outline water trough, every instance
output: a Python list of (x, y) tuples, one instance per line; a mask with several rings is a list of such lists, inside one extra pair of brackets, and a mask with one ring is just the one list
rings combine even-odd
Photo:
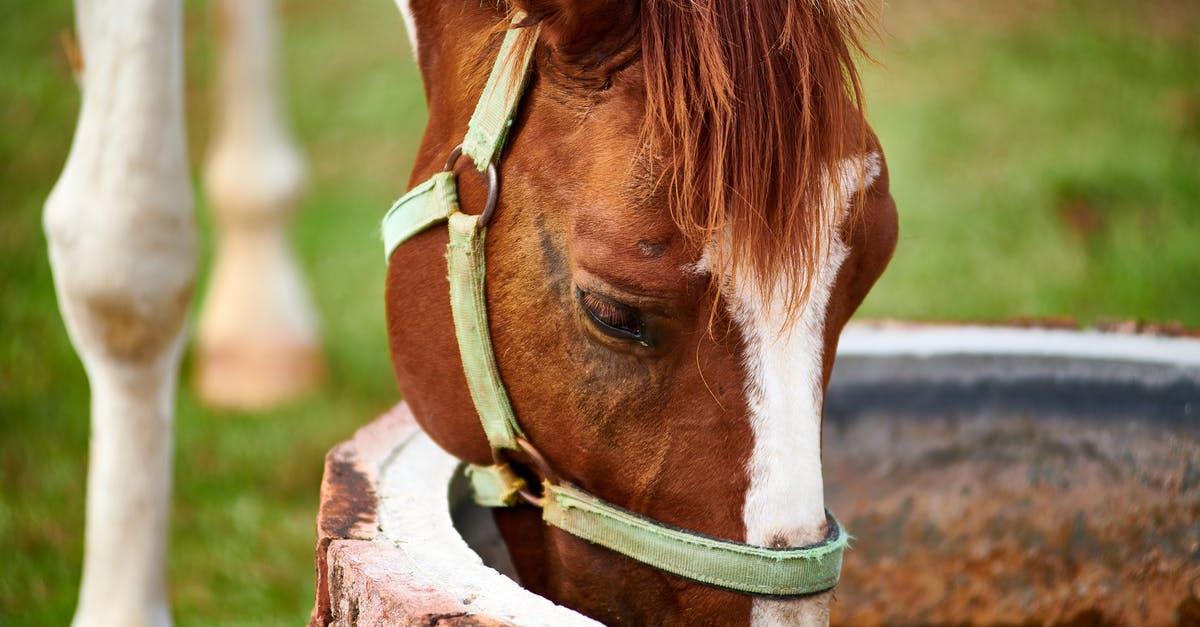
[[(842, 624), (1200, 624), (1200, 338), (1047, 329), (859, 324), (846, 330), (827, 399), (824, 441), (827, 500), (855, 537), (833, 608), (833, 621)], [(317, 600), (310, 624), (596, 625), (593, 621), (520, 588), (512, 578), (503, 545), (487, 513), (471, 504), (456, 471), (458, 464), (421, 433), (403, 403), (331, 451), (327, 459), (318, 521)]]

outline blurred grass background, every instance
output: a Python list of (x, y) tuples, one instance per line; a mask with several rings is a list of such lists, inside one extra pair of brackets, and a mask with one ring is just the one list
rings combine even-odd
[[(928, 319), (998, 319), (1032, 316), (1072, 317), (1083, 322), (1129, 318), (1200, 326), (1200, 6), (1188, 0), (1016, 0), (896, 0), (884, 10), (886, 37), (875, 48), (879, 64), (863, 67), (870, 115), (887, 153), (903, 232), (895, 261), (864, 307), (863, 315)], [(323, 391), (286, 408), (259, 415), (215, 413), (200, 406), (187, 385), (190, 363), (186, 359), (180, 397), (170, 573), (173, 608), (179, 625), (296, 624), (305, 620), (311, 604), (313, 523), (324, 452), (396, 400), (384, 337), (377, 219), (404, 187), (424, 119), (424, 104), (398, 12), (385, 0), (338, 3), (284, 0), (285, 58), (291, 118), (312, 163), (312, 183), (295, 222), (294, 239), (314, 288), (325, 326), (331, 376)], [(65, 625), (73, 611), (81, 564), (89, 391), (56, 309), (40, 221), (41, 206), (66, 157), (80, 100), (59, 39), (73, 24), (69, 2), (0, 4), (0, 414), (0, 614), (0, 625)], [(213, 41), (207, 3), (189, 0), (186, 12), (189, 132), (192, 164), (201, 164), (208, 132)], [(203, 196), (197, 202), (201, 229), (208, 229)]]

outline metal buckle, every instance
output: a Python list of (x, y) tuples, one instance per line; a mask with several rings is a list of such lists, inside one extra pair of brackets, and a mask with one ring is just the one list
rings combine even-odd
[[(497, 205), (499, 188), (498, 173), (494, 162), (489, 162), (486, 172), (488, 184), (488, 195), (484, 210), (478, 217), (476, 229), (482, 229), (488, 225)], [(460, 144), (452, 150), (446, 162), (444, 170), (452, 172), (457, 160), (463, 155), (463, 145)]]
[[(559, 483), (559, 478), (550, 467), (543, 455), (527, 439), (517, 436), (515, 440), (520, 449), (529, 459), (532, 463), (533, 469), (538, 476), (545, 482), (553, 485)], [(523, 487), (517, 493), (526, 503), (540, 508), (544, 506), (544, 495), (533, 494), (528, 487)], [(505, 449), (494, 449), (492, 450), (494, 462), (501, 465), (507, 463)]]

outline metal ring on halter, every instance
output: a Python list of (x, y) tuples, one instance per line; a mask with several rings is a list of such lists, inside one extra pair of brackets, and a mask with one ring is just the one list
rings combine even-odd
[[(552, 471), (548, 463), (539, 451), (528, 441), (521, 437), (516, 437), (515, 441), (521, 450), (530, 460), (536, 474), (545, 481), (551, 484), (557, 484), (559, 480), (557, 474)], [(521, 488), (517, 493), (526, 503), (542, 508), (544, 504), (544, 497), (533, 494), (528, 488)], [(505, 449), (494, 448), (492, 452), (494, 461), (497, 464), (507, 464), (505, 457)]]
[[(518, 436), (515, 440), (521, 449), (531, 460), (535, 470), (547, 484), (558, 484), (558, 477), (550, 468), (547, 462), (540, 452), (528, 440)], [(525, 487), (518, 491), (518, 495), (528, 503), (540, 508), (544, 507), (545, 495), (535, 495)]]
[(548, 463), (541, 453), (526, 439), (518, 436), (514, 439), (518, 445), (525, 454), (530, 458), (533, 463), (534, 468), (543, 479), (553, 484), (557, 484), (559, 481), (557, 474), (551, 469)]
[[(477, 228), (483, 228), (487, 226), (497, 206), (499, 189), (498, 173), (494, 162), (489, 162), (486, 171), (488, 183), (488, 195), (484, 210), (478, 217)], [(454, 166), (463, 153), (463, 145), (461, 144), (452, 150), (446, 162), (444, 171), (452, 171)]]
[(528, 504), (540, 508), (544, 508), (545, 504), (545, 496), (539, 496), (534, 494), (527, 488), (522, 488), (517, 491), (517, 495)]

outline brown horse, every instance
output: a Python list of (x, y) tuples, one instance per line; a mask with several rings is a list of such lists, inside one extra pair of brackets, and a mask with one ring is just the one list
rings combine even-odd
[[(889, 261), (897, 238), (896, 215), (881, 150), (865, 121), (852, 57), (871, 16), (857, 0), (640, 0), (515, 0), (523, 46), (533, 46), (533, 71), (498, 169), (503, 183), (487, 240), (487, 307), (498, 369), (524, 433), (560, 477), (622, 508), (694, 532), (766, 547), (789, 547), (820, 541), (826, 534), (820, 453), (822, 403), (840, 331)], [(497, 509), (496, 518), (526, 587), (609, 624), (797, 624), (826, 622), (831, 593), (789, 600), (742, 594), (678, 578), (543, 524), (537, 508)], [(470, 463), (488, 464), (493, 457), (463, 375), (448, 296), (445, 229), (429, 229), (396, 249), (390, 260), (386, 294), (391, 348), (398, 383), (423, 428), (446, 450)], [(430, 118), (411, 180), (415, 185), (438, 171), (459, 142), (512, 16), (504, 6), (472, 0), (400, 0), (426, 87)], [(463, 212), (478, 213), (486, 203), (487, 183), (460, 160), (459, 196)]]

